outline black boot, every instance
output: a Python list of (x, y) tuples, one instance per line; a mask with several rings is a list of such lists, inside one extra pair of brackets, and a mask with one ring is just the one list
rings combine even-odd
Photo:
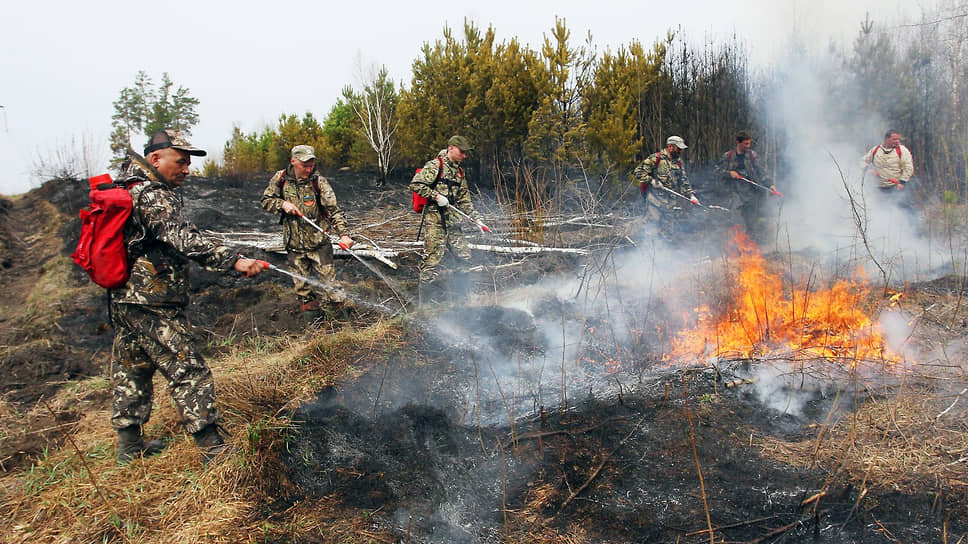
[(219, 455), (227, 450), (227, 446), (221, 434), (220, 428), (217, 423), (213, 423), (192, 434), (196, 444), (200, 451), (203, 464), (207, 465)]
[(118, 450), (117, 459), (119, 464), (126, 465), (135, 458), (151, 456), (161, 452), (165, 446), (164, 442), (157, 440), (152, 440), (145, 443), (142, 437), (140, 425), (134, 425), (118, 429)]

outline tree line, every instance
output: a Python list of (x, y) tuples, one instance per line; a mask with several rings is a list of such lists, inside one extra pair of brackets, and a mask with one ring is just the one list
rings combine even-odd
[[(322, 120), (310, 113), (281, 115), (275, 125), (247, 134), (236, 127), (225, 145), (222, 163), (206, 162), (205, 175), (243, 175), (284, 167), (290, 147), (304, 142), (314, 146), (323, 165), (375, 172), (383, 180), (397, 172), (407, 177), (454, 133), (465, 134), (477, 147), (466, 166), (478, 182), (498, 184), (511, 178), (560, 180), (579, 171), (621, 184), (639, 159), (660, 148), (669, 134), (682, 135), (690, 145), (688, 160), (695, 167), (709, 164), (734, 143), (732, 136), (739, 128), (753, 131), (760, 152), (772, 157), (772, 170), (782, 169), (782, 149), (796, 140), (797, 127), (781, 126), (765, 105), (784, 79), (784, 66), (752, 73), (748, 51), (740, 38), (692, 44), (680, 27), (649, 44), (634, 40), (613, 50), (599, 51), (590, 34), (575, 38), (563, 19), (557, 19), (537, 50), (521, 44), (516, 38), (498, 42), (493, 26), (483, 29), (466, 20), (460, 33), (445, 26), (442, 37), (424, 45), (413, 63), (409, 85), (392, 82), (385, 67), (363, 71), (356, 86), (348, 85)], [(961, 96), (968, 83), (968, 64), (959, 61), (968, 48), (966, 21), (943, 10), (900, 32), (897, 27), (878, 27), (870, 18), (860, 23), (856, 39), (849, 49), (829, 48), (822, 61), (834, 76), (826, 80), (823, 92), (843, 126), (866, 126), (876, 119), (874, 134), (891, 127), (900, 130), (915, 156), (922, 185), (962, 191), (968, 183), (968, 111)], [(158, 91), (145, 97), (142, 72), (134, 86), (122, 91), (116, 131), (120, 136), (140, 127), (147, 130), (153, 120), (178, 121), (188, 130), (198, 119), (185, 91), (173, 92), (166, 74)]]

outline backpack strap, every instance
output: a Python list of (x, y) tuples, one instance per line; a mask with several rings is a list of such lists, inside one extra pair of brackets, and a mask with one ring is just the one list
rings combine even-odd
[[(321, 194), (318, 179), (318, 171), (317, 175), (312, 178), (311, 182), (316, 198), (317, 204), (321, 206)], [(280, 198), (284, 196), (283, 190), (286, 182), (285, 175), (285, 170), (281, 170), (276, 173), (280, 176), (277, 184)], [(328, 216), (328, 212), (324, 212)]]

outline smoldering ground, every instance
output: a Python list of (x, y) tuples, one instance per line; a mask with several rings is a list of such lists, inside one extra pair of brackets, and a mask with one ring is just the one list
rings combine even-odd
[[(793, 441), (809, 436), (814, 426), (841, 420), (863, 401), (856, 380), (872, 380), (861, 391), (896, 382), (893, 371), (874, 364), (863, 372), (819, 358), (806, 361), (754, 353), (742, 358), (712, 357), (706, 349), (687, 357), (669, 358), (673, 336), (696, 322), (698, 307), (729, 308), (730, 259), (723, 246), (725, 234), (693, 237), (672, 245), (645, 233), (634, 237), (635, 247), (596, 254), (580, 267), (527, 286), (502, 285), (498, 296), (481, 296), (431, 315), (417, 314), (407, 352), (391, 354), (355, 381), (332, 388), (294, 415), (298, 433), (290, 445), (289, 465), (303, 494), (334, 497), (364, 508), (384, 509), (393, 528), (421, 542), (497, 542), (510, 533), (542, 526), (571, 532), (593, 541), (701, 541), (704, 510), (730, 539), (766, 538), (751, 520), (758, 515), (797, 540), (832, 542), (883, 541), (856, 512), (857, 492), (843, 480), (828, 488), (830, 474), (774, 462), (752, 445), (771, 436)], [(787, 196), (771, 208), (772, 236), (764, 248), (774, 264), (781, 263), (783, 281), (823, 288), (864, 268), (870, 284), (897, 291), (908, 280), (941, 275), (965, 250), (931, 238), (898, 202), (874, 188), (858, 164), (872, 144), (870, 126), (850, 127), (828, 118), (818, 75), (807, 67), (786, 77), (789, 87), (776, 89), (773, 106), (790, 128), (792, 145), (777, 183)], [(893, 539), (937, 538), (939, 526), (919, 521), (931, 517), (931, 497), (916, 491), (910, 494), (884, 494), (880, 516), (891, 511)], [(906, 362), (928, 356), (908, 340), (917, 333), (917, 319), (885, 304), (870, 310), (889, 347)], [(805, 515), (803, 507), (820, 488), (827, 488), (824, 508)], [(708, 227), (729, 223), (724, 218), (692, 220)]]

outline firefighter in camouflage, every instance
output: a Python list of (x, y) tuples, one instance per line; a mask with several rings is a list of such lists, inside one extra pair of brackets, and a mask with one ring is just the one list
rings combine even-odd
[(305, 280), (294, 278), (294, 289), (301, 302), (300, 308), (311, 322), (320, 316), (323, 310), (318, 297), (322, 297), (330, 310), (338, 309), (344, 304), (345, 298), (335, 279), (332, 242), (328, 237), (302, 218), (306, 217), (331, 234), (339, 237), (340, 243), (350, 249), (355, 242), (346, 234), (347, 227), (344, 213), (339, 206), (334, 192), (327, 179), (316, 170), (316, 156), (313, 148), (308, 145), (298, 145), (292, 148), (289, 166), (284, 170), (278, 171), (271, 179), (261, 198), (261, 206), (269, 212), (280, 214), (289, 266), (297, 274), (304, 277), (317, 276), (324, 283), (334, 288), (323, 293), (316, 293)]
[(132, 163), (126, 167), (122, 180), (130, 191), (134, 205), (131, 217), (125, 227), (125, 239), (132, 272), (125, 287), (111, 291), (112, 322), (116, 331), (112, 361), (113, 398), (111, 421), (119, 436), (118, 461), (123, 464), (141, 456), (157, 452), (164, 445), (157, 441), (144, 442), (141, 428), (150, 418), (153, 394), (152, 379), (156, 370), (167, 379), (170, 393), (185, 429), (192, 434), (206, 463), (225, 448), (219, 428), (212, 373), (197, 350), (186, 316), (189, 285), (187, 275), (189, 259), (209, 269), (227, 272), (231, 270), (250, 276), (260, 273), (263, 267), (257, 260), (240, 258), (234, 250), (206, 237), (186, 218), (180, 197), (175, 191), (188, 177), (191, 156), (205, 156), (205, 151), (191, 146), (178, 131), (166, 130), (153, 133), (144, 151), (150, 172)]
[(440, 266), (448, 250), (464, 266), (470, 261), (471, 255), (461, 229), (465, 219), (448, 207), (453, 206), (467, 214), (484, 231), (488, 231), (482, 220), (482, 216), (474, 209), (464, 172), (460, 164), (473, 149), (467, 138), (458, 135), (449, 139), (447, 148), (439, 152), (436, 157), (430, 159), (412, 179), (410, 189), (419, 196), (429, 200), (424, 211), (423, 223), (425, 245), (424, 254), (419, 267), (419, 280), (422, 290), (434, 289), (433, 284), (441, 277)]
[(697, 206), (699, 202), (686, 175), (680, 155), (687, 146), (680, 136), (669, 136), (665, 149), (650, 155), (634, 169), (632, 177), (634, 181), (639, 184), (641, 192), (646, 201), (646, 220), (658, 228), (659, 234), (667, 241), (673, 241), (677, 235), (684, 217), (685, 207), (690, 205), (688, 201)]

